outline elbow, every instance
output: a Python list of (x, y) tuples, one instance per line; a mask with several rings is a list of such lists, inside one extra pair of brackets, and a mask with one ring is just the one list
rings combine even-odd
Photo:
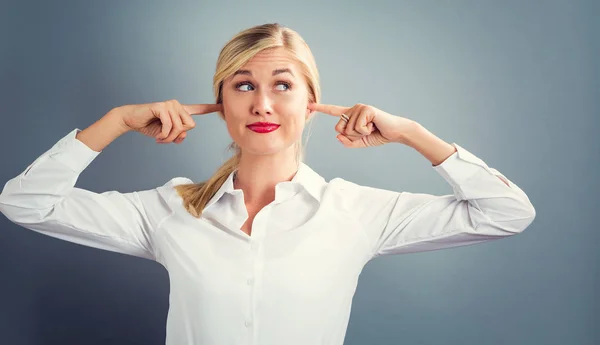
[(0, 213), (4, 214), (6, 217), (10, 219), (11, 209), (10, 204), (10, 200), (7, 195), (7, 194), (4, 190), (0, 195)]
[(519, 234), (525, 231), (533, 222), (536, 216), (536, 211), (533, 205), (529, 204), (523, 206), (518, 214), (518, 216), (510, 220), (501, 223), (501, 227), (509, 236)]
[(41, 222), (45, 219), (38, 210), (34, 209), (26, 209), (15, 206), (7, 205), (0, 202), (0, 212), (10, 221), (15, 224), (23, 226), (26, 224), (32, 224)]
[(8, 181), (4, 186), (0, 194), (0, 213), (4, 214), (8, 219), (12, 220), (11, 217), (13, 213), (18, 212), (18, 208), (15, 204), (15, 199), (16, 197), (14, 191), (15, 181), (14, 179)]
[(1, 195), (0, 196), (0, 213), (2, 213), (6, 218), (12, 222), (13, 222), (17, 221), (19, 217), (18, 212), (19, 214), (19, 210), (18, 208), (11, 205), (7, 202), (6, 198)]
[(531, 221), (532, 223), (536, 216), (536, 211), (533, 205), (531, 204), (528, 205), (529, 216), (531, 219)]
[(10, 221), (14, 223), (20, 222), (18, 221), (22, 218), (24, 217), (20, 214), (22, 214), (24, 210), (14, 206), (8, 203), (11, 200), (7, 200), (7, 198), (0, 195), (0, 213), (1, 213)]
[(534, 220), (536, 216), (536, 212), (535, 208), (532, 203), (528, 200), (523, 204), (522, 208), (522, 212), (523, 214), (521, 224), (521, 228), (519, 232), (523, 232)]
[(536, 217), (536, 213), (535, 209), (531, 204), (519, 203), (517, 207), (513, 204), (513, 207), (498, 209), (494, 213), (494, 218), (490, 213), (482, 212), (478, 213), (483, 217), (477, 222), (476, 228), (478, 232), (489, 232), (495, 236), (504, 237), (512, 236), (523, 232), (530, 226)]
[(535, 208), (531, 207), (529, 214), (526, 218), (520, 219), (517, 222), (517, 228), (516, 226), (517, 233), (521, 233), (530, 226), (533, 222), (536, 216)]
[(533, 205), (530, 204), (528, 207), (529, 216), (528, 217), (528, 222), (523, 228), (521, 231), (521, 232), (525, 230), (534, 220), (536, 216), (536, 211)]
[(10, 221), (16, 224), (23, 224), (35, 222), (39, 222), (42, 218), (39, 210), (26, 204), (19, 202), (22, 198), (19, 194), (15, 195), (5, 191), (0, 194), (0, 212)]

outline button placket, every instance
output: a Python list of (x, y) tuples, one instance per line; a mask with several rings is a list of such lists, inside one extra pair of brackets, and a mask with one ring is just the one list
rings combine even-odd
[[(251, 330), (253, 326), (254, 309), (255, 299), (255, 292), (253, 287), (254, 283), (254, 278), (256, 269), (257, 261), (257, 257), (259, 248), (259, 244), (256, 236), (253, 230), (253, 234), (250, 238), (250, 260), (249, 273), (246, 277), (246, 283), (248, 296), (249, 308), (247, 316), (244, 325), (246, 329)], [(255, 228), (255, 224), (253, 224), (253, 228)]]
[(260, 258), (261, 244), (262, 241), (266, 235), (266, 228), (270, 210), (270, 206), (266, 205), (255, 217), (252, 226), (252, 233), (250, 237), (250, 241), (249, 248), (251, 260), (251, 266), (250, 271), (246, 279), (246, 283), (249, 301), (250, 310), (244, 324), (245, 328), (251, 331), (255, 326), (254, 318), (256, 317), (255, 312), (257, 293), (257, 283), (256, 278), (262, 266), (262, 263)]

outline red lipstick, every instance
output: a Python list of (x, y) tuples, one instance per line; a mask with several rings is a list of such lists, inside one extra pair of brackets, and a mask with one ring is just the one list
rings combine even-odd
[(256, 122), (247, 126), (249, 129), (255, 132), (260, 133), (268, 133), (273, 131), (279, 128), (281, 126), (278, 124), (267, 122)]

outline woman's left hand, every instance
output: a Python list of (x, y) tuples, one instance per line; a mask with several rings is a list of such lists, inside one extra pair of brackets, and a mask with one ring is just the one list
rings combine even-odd
[[(316, 111), (335, 116), (340, 118), (335, 127), (336, 132), (341, 133), (336, 136), (341, 143), (346, 147), (353, 148), (360, 148), (383, 145), (392, 142), (407, 144), (404, 140), (406, 134), (413, 130), (417, 124), (415, 121), (402, 117), (389, 114), (381, 110), (369, 105), (359, 104), (349, 107), (313, 103), (309, 103), (308, 109), (312, 111)], [(340, 117), (343, 114), (347, 115), (349, 119), (348, 123)]]

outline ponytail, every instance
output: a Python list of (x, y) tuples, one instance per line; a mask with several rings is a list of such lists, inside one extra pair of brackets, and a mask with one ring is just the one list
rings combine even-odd
[(239, 149), (235, 143), (231, 143), (230, 148), (236, 149), (236, 154), (230, 158), (218, 168), (216, 172), (206, 181), (199, 183), (178, 185), (174, 187), (183, 200), (183, 204), (186, 210), (195, 217), (199, 218), (208, 203), (228, 178), (230, 174), (238, 168), (241, 154)]

